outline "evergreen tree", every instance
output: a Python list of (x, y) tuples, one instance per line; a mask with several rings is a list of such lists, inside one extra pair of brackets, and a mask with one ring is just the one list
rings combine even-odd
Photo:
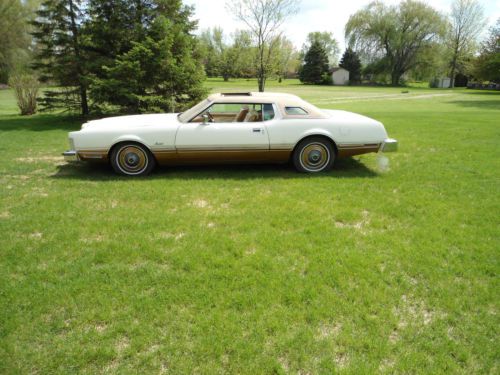
[(202, 83), (204, 76), (200, 58), (197, 54), (196, 41), (191, 34), (196, 24), (189, 20), (193, 9), (183, 6), (181, 0), (110, 0), (106, 2), (98, 0), (89, 0), (89, 20), (85, 28), (89, 42), (87, 49), (93, 63), (90, 67), (92, 78), (91, 95), (97, 105), (114, 105), (126, 112), (172, 111), (181, 109), (200, 99), (205, 93)]
[(341, 59), (339, 66), (349, 71), (350, 83), (359, 83), (361, 80), (361, 62), (359, 56), (351, 48), (347, 48), (344, 53)]
[(322, 45), (317, 41), (314, 40), (304, 57), (304, 64), (301, 68), (299, 74), (300, 81), (304, 83), (317, 84), (323, 84), (328, 83), (331, 79), (329, 73), (328, 56)]
[(63, 108), (67, 109), (78, 110), (84, 115), (88, 115), (87, 90), (88, 83), (86, 77), (85, 58), (82, 52), (80, 33), (82, 21), (82, 13), (80, 9), (81, 0), (44, 0), (37, 12), (37, 19), (31, 23), (36, 28), (32, 34), (37, 44), (36, 61), (33, 65), (34, 69), (38, 70), (42, 81), (54, 83), (61, 89), (47, 91), (41, 100), (43, 109)]

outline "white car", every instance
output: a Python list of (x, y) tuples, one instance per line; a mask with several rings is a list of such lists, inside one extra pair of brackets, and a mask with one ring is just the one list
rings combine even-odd
[(153, 114), (113, 117), (88, 122), (82, 125), (81, 131), (69, 132), (70, 150), (63, 153), (67, 160), (96, 161), (110, 162), (116, 173), (131, 176), (137, 176), (149, 174), (156, 165), (178, 165), (182, 164), (263, 162), (284, 163), (291, 160), (298, 171), (315, 173), (329, 170), (337, 158), (372, 152), (397, 151), (397, 141), (389, 138), (382, 123), (361, 115), (345, 111), (320, 109), (294, 95), (277, 93), (253, 93), (230, 93), (214, 94), (183, 113), (173, 114)]

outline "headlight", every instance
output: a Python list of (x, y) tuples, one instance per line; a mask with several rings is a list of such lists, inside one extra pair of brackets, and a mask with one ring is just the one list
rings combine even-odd
[(69, 140), (70, 151), (71, 150), (75, 150), (74, 143), (74, 139), (70, 137)]

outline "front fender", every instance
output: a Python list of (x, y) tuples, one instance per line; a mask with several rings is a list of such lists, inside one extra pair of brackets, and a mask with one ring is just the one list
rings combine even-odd
[(142, 138), (136, 135), (132, 134), (128, 134), (126, 135), (121, 135), (115, 138), (114, 138), (108, 151), (112, 149), (116, 144), (123, 142), (136, 142), (141, 144), (145, 146), (149, 149), (150, 149), (150, 145)]

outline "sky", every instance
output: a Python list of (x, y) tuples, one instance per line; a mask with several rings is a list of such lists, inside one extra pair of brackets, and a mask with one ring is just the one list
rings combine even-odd
[[(318, 31), (325, 31), (332, 32), (339, 45), (341, 51), (345, 49), (344, 36), (344, 27), (348, 20), (350, 15), (369, 3), (371, 0), (302, 0), (298, 14), (289, 19), (283, 27), (284, 35), (293, 42), (296, 47), (300, 48), (309, 32)], [(239, 21), (235, 20), (234, 16), (225, 10), (225, 4), (227, 0), (184, 0), (185, 4), (196, 6), (194, 18), (198, 20), (198, 32), (203, 29), (216, 26), (221, 27), (227, 36), (238, 29), (244, 29), (245, 25)], [(480, 0), (488, 20), (488, 24), (492, 25), (500, 16), (500, 0)], [(454, 0), (427, 0), (426, 2), (442, 13), (448, 13)], [(385, 0), (385, 4), (397, 4), (400, 0)]]

